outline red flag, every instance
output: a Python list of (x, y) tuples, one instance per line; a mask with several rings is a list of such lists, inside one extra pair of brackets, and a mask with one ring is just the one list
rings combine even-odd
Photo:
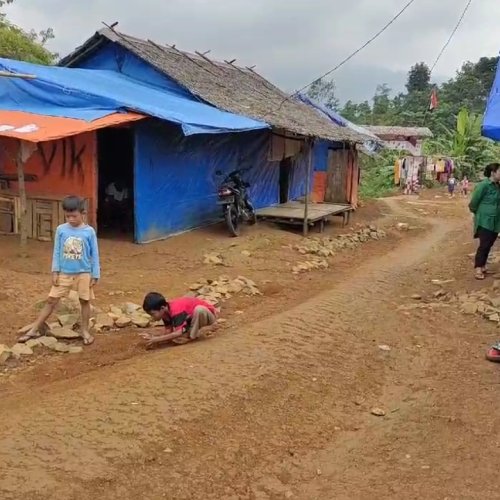
[(437, 90), (436, 88), (433, 88), (430, 101), (429, 111), (431, 111), (431, 112), (438, 107), (439, 103), (438, 99)]

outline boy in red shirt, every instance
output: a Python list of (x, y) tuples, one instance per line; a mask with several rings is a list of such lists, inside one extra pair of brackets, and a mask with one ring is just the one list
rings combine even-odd
[(212, 325), (216, 322), (216, 309), (210, 304), (197, 298), (191, 297), (183, 297), (167, 301), (163, 295), (155, 292), (147, 293), (142, 307), (154, 320), (158, 321), (162, 320), (166, 329), (166, 334), (159, 336), (151, 334), (145, 334), (141, 336), (148, 341), (147, 347), (151, 347), (158, 344), (173, 341), (189, 341), (197, 339), (202, 328)]

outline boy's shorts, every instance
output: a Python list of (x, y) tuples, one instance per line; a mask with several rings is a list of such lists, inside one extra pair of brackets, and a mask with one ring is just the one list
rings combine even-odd
[(49, 297), (59, 299), (67, 296), (71, 290), (75, 290), (82, 301), (89, 301), (95, 298), (93, 290), (90, 285), (91, 279), (90, 273), (83, 273), (81, 274), (75, 274), (71, 275), (67, 274), (59, 274), (58, 286), (52, 286), (52, 287), (49, 293)]

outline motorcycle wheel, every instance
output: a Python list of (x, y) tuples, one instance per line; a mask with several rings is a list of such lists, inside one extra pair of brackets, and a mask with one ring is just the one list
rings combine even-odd
[(248, 208), (248, 216), (249, 214), (248, 223), (250, 225), (255, 225), (257, 222), (257, 218), (254, 207), (252, 205), (250, 202), (247, 202)]
[(240, 235), (239, 219), (237, 211), (235, 205), (228, 205), (225, 216), (226, 218), (226, 223), (229, 230), (232, 236), (236, 237)]

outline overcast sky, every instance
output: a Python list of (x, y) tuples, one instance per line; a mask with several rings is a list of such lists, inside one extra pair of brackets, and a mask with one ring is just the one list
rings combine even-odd
[[(154, 40), (160, 43), (175, 43), (183, 50), (212, 50), (210, 57), (235, 59), (246, 65), (255, 65), (262, 74), (286, 90), (296, 89), (328, 70), (375, 33), (405, 4), (408, 0), (80, 0), (15, 0), (14, 4), (6, 8), (9, 19), (27, 29), (53, 27), (56, 35), (50, 47), (64, 56), (102, 26), (101, 21), (109, 23), (119, 20), (119, 28), (129, 34)], [(360, 100), (371, 98), (378, 83), (386, 83), (395, 90), (402, 90), (408, 68), (416, 62), (423, 61), (431, 64), (457, 21), (467, 0), (416, 0), (403, 16), (376, 41), (335, 74), (339, 97), (344, 101), (348, 99)], [(500, 17), (500, 0), (474, 0), (461, 28), (435, 71), (435, 80), (449, 79), (464, 60), (476, 60), (480, 57), (497, 55), (500, 48), (498, 24)]]

